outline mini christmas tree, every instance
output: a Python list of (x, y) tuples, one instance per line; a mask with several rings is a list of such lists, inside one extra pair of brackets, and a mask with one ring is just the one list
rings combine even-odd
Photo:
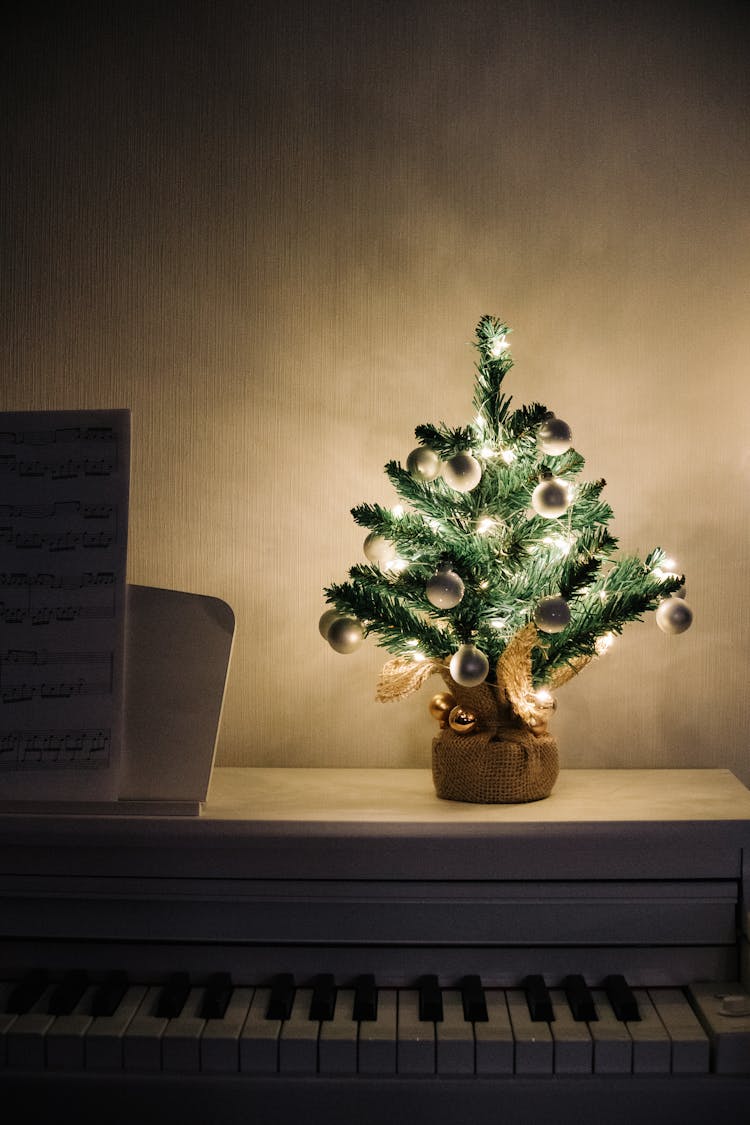
[(352, 653), (370, 633), (392, 654), (377, 684), (381, 701), (402, 698), (417, 689), (434, 672), (441, 673), (449, 690), (433, 699), (430, 709), (442, 726), (433, 746), (433, 773), (439, 795), (464, 800), (529, 800), (548, 795), (557, 774), (557, 749), (546, 727), (554, 701), (551, 693), (606, 650), (625, 624), (656, 608), (658, 625), (666, 632), (680, 633), (690, 625), (693, 616), (680, 596), (684, 580), (658, 547), (645, 558), (617, 556), (617, 541), (608, 529), (614, 513), (601, 496), (606, 481), (580, 481), (584, 458), (572, 448), (571, 428), (539, 403), (512, 410), (502, 385), (513, 364), (508, 345), (508, 326), (492, 316), (481, 317), (474, 342), (478, 353), (473, 404), (477, 414), (469, 426), (421, 425), (414, 431), (420, 445), (409, 454), (405, 467), (393, 460), (384, 467), (401, 503), (392, 508), (366, 503), (351, 510), (355, 522), (368, 530), (363, 549), (369, 564), (352, 566), (348, 580), (325, 590), (330, 609), (321, 618), (320, 631), (336, 652)]

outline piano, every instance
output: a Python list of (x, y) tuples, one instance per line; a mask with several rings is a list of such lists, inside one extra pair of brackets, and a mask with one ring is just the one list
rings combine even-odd
[(564, 770), (549, 800), (523, 806), (476, 806), (439, 801), (424, 769), (216, 769), (201, 817), (4, 813), (0, 823), (0, 1105), (20, 1107), (18, 1120), (233, 1122), (429, 1123), (689, 1123), (750, 1121), (750, 978), (746, 939), (750, 793), (726, 770)]

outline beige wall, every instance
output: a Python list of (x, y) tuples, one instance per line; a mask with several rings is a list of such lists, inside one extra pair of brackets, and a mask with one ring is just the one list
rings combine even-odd
[(516, 364), (509, 387), (517, 402), (543, 401), (572, 424), (590, 476), (605, 475), (623, 549), (665, 545), (685, 568), (696, 624), (683, 638), (664, 638), (652, 620), (631, 626), (611, 654), (561, 691), (555, 726), (564, 766), (729, 766), (750, 783), (747, 743), (750, 604), (747, 576), (749, 502), (747, 45), (741, 4), (568, 2), (234, 3), (52, 6), (51, 23), (20, 16), (3, 68), (2, 409), (131, 406), (134, 415), (130, 580), (218, 595), (236, 609), (237, 637), (220, 752), (223, 764), (427, 766), (433, 725), (425, 710), (431, 687), (401, 705), (376, 705), (373, 686), (384, 655), (371, 642), (354, 657), (336, 657), (317, 635), (323, 586), (361, 558), (362, 535), (347, 513), (358, 501), (391, 499), (381, 466), (413, 448), (413, 426), (427, 420), (461, 424), (470, 418), (473, 325), (487, 311), (513, 324)]

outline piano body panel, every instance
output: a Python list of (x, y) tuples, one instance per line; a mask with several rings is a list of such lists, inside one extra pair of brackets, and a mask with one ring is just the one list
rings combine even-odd
[(698, 1125), (720, 1120), (723, 1125), (748, 1125), (748, 1082), (742, 1078), (723, 1077), (719, 1091), (715, 1076), (680, 1076), (667, 1080), (648, 1075), (471, 1077), (409, 1076), (272, 1077), (247, 1075), (38, 1074), (29, 1082), (28, 1076), (0, 1071), (0, 1092), (6, 1104), (23, 1106), (23, 1116), (8, 1119), (59, 1124), (62, 1105), (73, 1107), (79, 1123), (106, 1121), (110, 1125), (132, 1125), (136, 1121), (161, 1122), (179, 1121), (184, 1125), (237, 1125), (251, 1122), (297, 1125), (303, 1120), (314, 1125), (380, 1125), (413, 1121), (441, 1125), (529, 1125), (533, 1122), (567, 1125)]
[[(202, 818), (0, 815), (0, 980), (15, 980), (38, 965), (55, 977), (81, 967), (97, 982), (113, 969), (126, 969), (135, 985), (157, 986), (174, 971), (186, 971), (199, 987), (214, 972), (229, 971), (236, 987), (267, 988), (278, 973), (293, 973), (301, 989), (326, 972), (345, 990), (362, 974), (373, 973), (382, 989), (413, 989), (420, 975), (436, 974), (443, 989), (455, 989), (466, 974), (479, 974), (486, 989), (518, 989), (526, 974), (542, 974), (553, 989), (574, 972), (597, 989), (608, 975), (622, 973), (636, 989), (683, 988), (696, 981), (750, 981), (744, 892), (750, 841), (750, 794), (725, 771), (620, 771), (562, 771), (559, 797), (527, 806), (467, 806), (435, 799), (428, 771), (222, 770)], [(383, 1076), (189, 1075), (19, 1073), (0, 1069), (0, 1090), (21, 1093), (39, 1121), (52, 1114), (65, 1090), (112, 1120), (136, 1120), (145, 1104), (162, 1108), (155, 1118), (205, 1121), (294, 1120), (366, 1122), (413, 1117), (435, 1123), (546, 1120), (561, 1122), (705, 1122), (720, 1101), (723, 1121), (750, 1121), (750, 1077), (730, 1075)], [(359, 792), (364, 776), (374, 790)]]
[(353, 880), (168, 879), (155, 877), (3, 876), (0, 881), (4, 933), (11, 937), (35, 932), (68, 939), (84, 933), (93, 939), (228, 942), (326, 944), (334, 937), (339, 944), (460, 945), (612, 945), (732, 944), (736, 941), (737, 880), (541, 880), (537, 881)]

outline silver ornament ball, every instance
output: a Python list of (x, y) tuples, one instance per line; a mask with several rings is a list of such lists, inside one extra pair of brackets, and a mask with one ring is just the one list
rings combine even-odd
[(426, 595), (431, 604), (438, 608), (445, 609), (451, 609), (460, 603), (463, 598), (465, 589), (464, 584), (460, 576), (450, 569), (440, 570), (426, 583)]
[(435, 479), (440, 473), (441, 463), (437, 454), (431, 449), (427, 447), (418, 447), (409, 454), (406, 465), (407, 470), (414, 480), (425, 482), (429, 482)]
[(538, 515), (547, 518), (558, 518), (566, 512), (570, 503), (568, 488), (565, 482), (556, 478), (549, 478), (539, 483), (534, 490), (531, 497), (531, 503), (534, 510)]
[(489, 662), (487, 656), (473, 644), (462, 644), (452, 657), (449, 666), (450, 673), (454, 681), (461, 686), (468, 687), (476, 686), (485, 680), (489, 671)]
[(382, 536), (372, 531), (364, 540), (363, 549), (364, 553), (367, 558), (372, 564), (382, 566), (386, 565), (394, 560), (396, 553), (393, 544)]
[(340, 654), (350, 654), (357, 650), (363, 642), (364, 636), (362, 627), (359, 621), (351, 617), (340, 617), (331, 624), (328, 630), (327, 639), (332, 649)]
[(464, 452), (455, 455), (446, 462), (443, 467), (443, 478), (448, 485), (455, 490), (462, 493), (467, 493), (477, 486), (481, 480), (482, 472), (480, 463), (469, 453)]
[(572, 432), (570, 426), (561, 419), (553, 416), (543, 422), (538, 432), (538, 443), (540, 448), (544, 453), (557, 456), (570, 449), (572, 442)]
[(331, 608), (324, 612), (319, 621), (319, 632), (324, 639), (327, 639), (329, 630), (334, 621), (342, 615), (335, 609)]
[(687, 630), (692, 623), (693, 617), (692, 612), (683, 599), (671, 597), (662, 601), (656, 611), (656, 622), (659, 628), (666, 634), (679, 634)]
[(571, 615), (568, 603), (564, 598), (558, 595), (542, 598), (535, 609), (534, 618), (535, 623), (540, 630), (552, 634), (560, 632), (565, 629), (570, 622)]

